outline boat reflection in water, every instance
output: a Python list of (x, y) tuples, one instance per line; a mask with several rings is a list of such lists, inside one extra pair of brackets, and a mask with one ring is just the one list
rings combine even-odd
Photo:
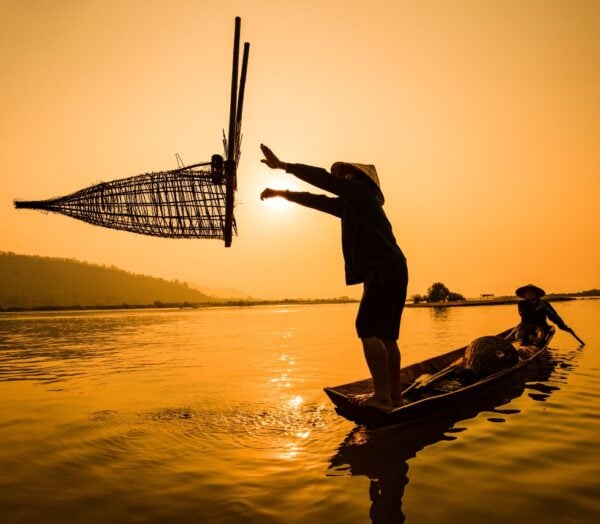
[(472, 399), (468, 404), (458, 405), (451, 410), (409, 423), (369, 430), (364, 426), (356, 426), (347, 436), (330, 461), (329, 475), (362, 475), (370, 478), (369, 495), (371, 502), (370, 516), (373, 523), (401, 523), (406, 520), (401, 508), (405, 488), (408, 483), (409, 460), (426, 447), (442, 441), (456, 440), (458, 434), (467, 428), (455, 426), (457, 422), (473, 418), (482, 412), (492, 413), (488, 420), (495, 422), (504, 421), (503, 417), (518, 413), (519, 409), (500, 408), (530, 389), (529, 396), (535, 401), (544, 401), (559, 387), (546, 383), (557, 366), (566, 367), (555, 355), (547, 352), (528, 367), (526, 373), (503, 385), (502, 389), (487, 392), (485, 396)]

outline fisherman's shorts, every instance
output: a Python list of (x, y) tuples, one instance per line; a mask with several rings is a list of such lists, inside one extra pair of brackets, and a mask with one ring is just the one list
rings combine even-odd
[(408, 272), (405, 262), (395, 262), (371, 269), (364, 280), (364, 289), (356, 320), (356, 329), (360, 339), (375, 337), (388, 341), (394, 341), (398, 339), (402, 312), (406, 301), (408, 278)]

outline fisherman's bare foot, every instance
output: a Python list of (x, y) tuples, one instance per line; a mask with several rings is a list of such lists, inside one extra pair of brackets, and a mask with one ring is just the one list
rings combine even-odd
[(393, 410), (394, 406), (391, 401), (382, 401), (376, 397), (373, 393), (369, 395), (355, 395), (354, 399), (358, 405), (369, 407), (374, 407), (383, 411), (388, 411)]
[(407, 402), (402, 398), (404, 397), (397, 397), (399, 398), (393, 397), (392, 399), (392, 403), (394, 408), (399, 407), (405, 404)]

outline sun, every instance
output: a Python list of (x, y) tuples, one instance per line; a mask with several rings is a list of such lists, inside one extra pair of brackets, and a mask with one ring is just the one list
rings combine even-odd
[(287, 210), (291, 207), (292, 203), (284, 198), (278, 197), (273, 197), (275, 198), (266, 199), (262, 202), (269, 210), (280, 212)]
[[(297, 185), (293, 179), (292, 181), (289, 177), (285, 180), (278, 179), (277, 177), (272, 177), (263, 185), (261, 184), (260, 190), (258, 190), (259, 195), (264, 188), (268, 187), (272, 189), (294, 191), (298, 189)], [(269, 211), (278, 212), (284, 212), (290, 209), (293, 205), (293, 203), (281, 197), (274, 197), (266, 199), (261, 202)]]

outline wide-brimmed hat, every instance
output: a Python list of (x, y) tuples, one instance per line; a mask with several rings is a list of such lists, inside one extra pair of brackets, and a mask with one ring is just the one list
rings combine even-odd
[(356, 171), (367, 177), (372, 182), (373, 182), (382, 202), (385, 200), (375, 166), (370, 164), (366, 164), (346, 162), (339, 161), (332, 164), (331, 169), (331, 174), (338, 176), (339, 171), (344, 165), (352, 168)]
[(545, 291), (542, 289), (532, 284), (528, 284), (526, 285), (521, 287), (516, 290), (515, 293), (518, 297), (523, 298), (525, 298), (525, 294), (527, 290), (531, 290), (535, 291), (539, 298), (543, 297), (545, 295)]

